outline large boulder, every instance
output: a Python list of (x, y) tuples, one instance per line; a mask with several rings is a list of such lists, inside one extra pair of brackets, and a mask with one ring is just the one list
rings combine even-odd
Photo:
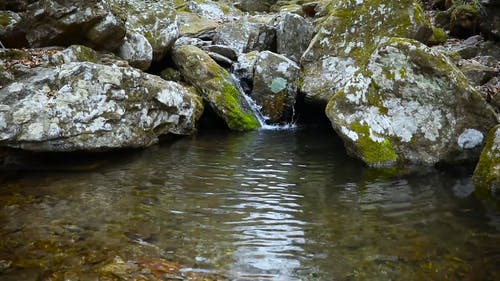
[(355, 73), (367, 63), (372, 52), (376, 49), (378, 44), (387, 37), (401, 37), (412, 38), (425, 42), (432, 36), (432, 29), (430, 23), (422, 9), (416, 0), (387, 1), (341, 0), (331, 2), (329, 8), (330, 13), (318, 27), (318, 31), (302, 58), (301, 63), (303, 70), (301, 76), (301, 91), (305, 93), (308, 101), (326, 104), (332, 95), (348, 83)]
[(260, 53), (257, 57), (254, 70), (253, 89), (250, 95), (261, 108), (261, 112), (269, 119), (265, 120), (270, 123), (289, 123), (293, 121), (294, 109), (297, 93), (297, 82), (300, 69), (296, 63), (284, 56), (267, 51)]
[(189, 45), (184, 45), (173, 48), (173, 60), (181, 72), (186, 81), (195, 86), (218, 116), (222, 118), (230, 129), (242, 131), (247, 130), (252, 130), (260, 127), (259, 122), (252, 111), (244, 96), (235, 84), (229, 73), (215, 62), (207, 53), (197, 47)]
[(84, 44), (96, 49), (115, 50), (120, 44), (126, 32), (125, 25), (125, 19), (121, 17), (119, 12), (108, 1), (95, 0), (91, 1), (73, 0), (59, 0), (53, 1), (42, 0), (34, 1), (28, 5), (24, 5), (17, 15), (10, 13), (5, 32), (0, 32), (0, 40), (6, 43), (8, 47), (39, 47), (56, 45), (61, 46), (68, 46), (74, 44)]
[(112, 149), (145, 147), (158, 142), (159, 136), (167, 134), (191, 134), (195, 129), (195, 122), (201, 114), (202, 108), (201, 99), (191, 90), (177, 83), (165, 81), (156, 76), (144, 73), (130, 67), (119, 67), (115, 65), (104, 65), (87, 62), (71, 62), (53, 66), (38, 66), (33, 72), (24, 75), (19, 79), (6, 85), (0, 89), (0, 145), (36, 151), (99, 151)]
[(153, 60), (153, 49), (150, 43), (146, 37), (140, 33), (132, 31), (129, 31), (126, 36), (117, 53), (121, 57), (129, 62), (131, 66), (133, 66), (142, 70), (146, 70), (150, 67)]
[(496, 125), (489, 133), (486, 140), (486, 144), (481, 155), (478, 163), (474, 172), (473, 180), (476, 187), (481, 190), (486, 190), (498, 196), (500, 195), (500, 125)]
[(350, 80), (331, 99), (327, 107), (326, 112), (335, 130), (342, 138), (349, 153), (373, 166), (411, 163), (434, 164), (440, 162), (450, 163), (477, 159), (484, 144), (484, 136), (498, 121), (493, 110), (473, 87), (469, 85), (466, 77), (443, 55), (435, 52), (415, 40), (399, 38), (392, 38), (379, 46), (377, 50), (370, 56), (367, 67), (354, 72)]
[[(127, 53), (122, 50), (128, 48), (139, 50), (146, 45), (142, 39), (138, 40), (135, 34), (139, 34), (146, 38), (152, 49), (153, 61), (161, 61), (173, 45), (175, 41), (179, 36), (179, 29), (177, 19), (177, 13), (173, 8), (173, 4), (168, 0), (151, 1), (143, 0), (116, 0), (115, 2), (127, 16), (126, 29), (127, 27), (127, 40), (123, 43), (131, 46), (121, 46), (120, 54)], [(134, 57), (132, 54), (130, 57)]]

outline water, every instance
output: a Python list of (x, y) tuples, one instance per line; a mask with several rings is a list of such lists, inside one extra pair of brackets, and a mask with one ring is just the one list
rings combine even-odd
[[(124, 271), (121, 266), (142, 266), (149, 259), (150, 267), (158, 265), (158, 260), (172, 262), (180, 267), (180, 276), (212, 280), (500, 280), (500, 213), (486, 201), (477, 200), (468, 174), (435, 171), (404, 176), (391, 176), (390, 172), (368, 169), (347, 157), (341, 143), (330, 131), (296, 129), (285, 131), (265, 130), (247, 133), (212, 133), (189, 137), (145, 150), (98, 160), (101, 165), (97, 170), (74, 172), (36, 172), (2, 175), (0, 182), (0, 280), (102, 280), (116, 280)], [(147, 275), (150, 271), (142, 269), (138, 274)]]

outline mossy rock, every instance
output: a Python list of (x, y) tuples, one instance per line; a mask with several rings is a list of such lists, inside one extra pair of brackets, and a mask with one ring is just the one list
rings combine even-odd
[(400, 37), (416, 39), (427, 44), (432, 35), (432, 27), (429, 20), (416, 0), (384, 1), (341, 0), (331, 2), (325, 10), (330, 12), (317, 28), (317, 32), (311, 42), (310, 46), (302, 57), (301, 62), (303, 69), (301, 76), (301, 91), (305, 93), (308, 100), (326, 104), (332, 95), (343, 87), (357, 70), (365, 66), (373, 51), (377, 48), (378, 44), (388, 37)]
[(234, 130), (243, 131), (256, 129), (260, 127), (259, 122), (253, 113), (243, 94), (239, 90), (234, 83), (229, 73), (215, 62), (209, 55), (202, 50), (194, 46), (187, 45), (174, 48), (173, 53), (173, 60), (181, 72), (185, 80), (197, 89), (212, 108), (226, 123), (230, 129)]
[(486, 140), (486, 144), (482, 152), (478, 163), (474, 172), (473, 181), (479, 192), (493, 194), (496, 198), (500, 198), (500, 125), (496, 125), (489, 133)]
[(451, 163), (475, 161), (478, 157), (484, 142), (484, 136), (497, 121), (493, 110), (480, 95), (468, 82), (467, 78), (443, 55), (414, 40), (402, 38), (392, 38), (380, 45), (370, 58), (366, 68), (356, 71), (345, 87), (336, 93), (331, 99), (326, 110), (333, 127), (342, 138), (350, 154), (362, 160), (370, 166), (383, 166), (397, 164), (425, 164), (430, 165), (442, 162)]

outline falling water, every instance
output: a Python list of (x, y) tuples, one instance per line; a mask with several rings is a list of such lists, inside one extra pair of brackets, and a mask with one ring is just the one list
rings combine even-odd
[[(233, 83), (242, 94), (259, 122), (261, 129), (266, 130), (286, 130), (296, 128), (296, 124), (294, 122), (285, 124), (268, 124), (269, 117), (265, 115), (261, 112), (261, 106), (256, 103), (249, 95), (248, 96), (242, 87), (241, 88), (241, 83), (239, 78), (232, 73), (231, 76)], [(292, 121), (293, 119), (294, 113), (292, 116)]]

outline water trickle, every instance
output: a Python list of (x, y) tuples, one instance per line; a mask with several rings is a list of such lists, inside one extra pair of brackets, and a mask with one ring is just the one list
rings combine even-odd
[[(262, 107), (257, 104), (255, 100), (254, 100), (248, 95), (246, 93), (242, 87), (241, 83), (239, 78), (233, 74), (230, 74), (234, 84), (240, 92), (241, 92), (252, 111), (258, 120), (262, 130), (284, 130), (293, 129), (297, 127), (294, 122), (285, 124), (268, 124), (269, 117), (262, 113), (261, 110)], [(292, 120), (294, 120), (295, 110), (293, 110)]]

